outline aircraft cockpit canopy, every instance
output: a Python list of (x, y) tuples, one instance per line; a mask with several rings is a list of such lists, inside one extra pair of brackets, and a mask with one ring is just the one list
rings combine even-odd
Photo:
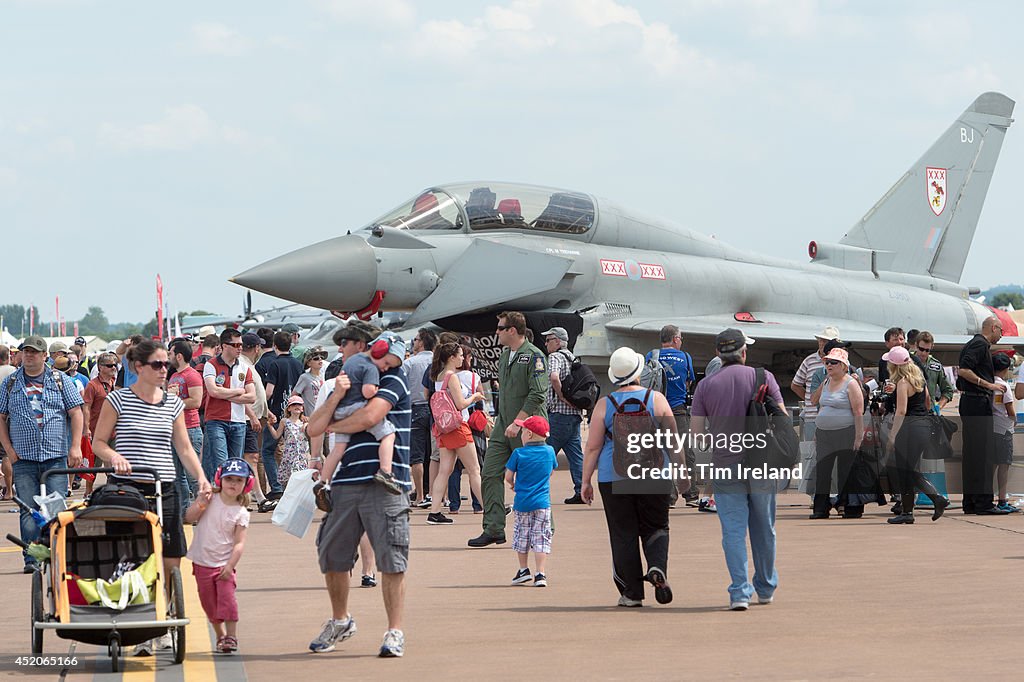
[(410, 230), (462, 230), (467, 219), (470, 229), (475, 231), (521, 229), (573, 234), (584, 234), (593, 226), (595, 219), (595, 208), (593, 200), (585, 194), (535, 186), (494, 183), (469, 183), (429, 189), (379, 219), (375, 224)]

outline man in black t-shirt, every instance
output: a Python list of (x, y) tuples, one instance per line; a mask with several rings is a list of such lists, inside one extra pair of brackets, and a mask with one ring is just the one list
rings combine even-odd
[(993, 481), (995, 444), (992, 411), (992, 391), (1001, 389), (994, 382), (994, 374), (990, 346), (1002, 338), (1002, 325), (996, 317), (990, 317), (983, 322), (981, 333), (974, 336), (962, 349), (960, 354), (957, 387), (961, 392), (959, 407), (962, 425), (962, 442), (963, 514), (980, 514), (991, 515), (1008, 513), (993, 505)]
[[(291, 344), (291, 335), (286, 332), (280, 331), (274, 335), (274, 350), (275, 358), (268, 368), (265, 384), (269, 411), (279, 420), (282, 416), (285, 404), (303, 370), (303, 365), (290, 354)], [(278, 499), (284, 490), (277, 479), (277, 464), (275, 458), (277, 440), (269, 432), (264, 432), (261, 455), (271, 491), (267, 496), (270, 499)], [(269, 510), (265, 504), (263, 510)]]

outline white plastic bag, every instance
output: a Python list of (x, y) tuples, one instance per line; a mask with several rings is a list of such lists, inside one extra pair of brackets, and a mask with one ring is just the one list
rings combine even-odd
[(312, 468), (292, 473), (289, 479), (287, 486), (272, 515), (272, 523), (282, 528), (287, 532), (299, 538), (303, 538), (312, 523), (316, 508), (313, 490), (314, 482)]

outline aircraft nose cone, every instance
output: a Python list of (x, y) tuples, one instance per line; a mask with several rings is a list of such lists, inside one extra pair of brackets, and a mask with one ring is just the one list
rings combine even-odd
[(344, 235), (299, 249), (265, 262), (231, 278), (232, 282), (276, 297), (325, 309), (346, 312), (358, 311), (369, 305), (377, 286), (377, 264), (373, 249), (364, 239), (354, 235)]

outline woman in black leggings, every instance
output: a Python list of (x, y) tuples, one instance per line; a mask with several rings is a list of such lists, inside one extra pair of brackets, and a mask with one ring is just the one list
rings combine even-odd
[(923, 374), (911, 359), (908, 351), (902, 347), (895, 347), (882, 357), (887, 362), (891, 380), (896, 383), (896, 410), (889, 438), (889, 447), (895, 451), (895, 466), (898, 476), (898, 489), (901, 495), (903, 513), (888, 519), (889, 524), (914, 524), (913, 510), (915, 499), (915, 489), (925, 493), (934, 504), (933, 521), (939, 518), (949, 504), (948, 500), (939, 494), (934, 486), (919, 470), (920, 459), (931, 438), (931, 402)]

